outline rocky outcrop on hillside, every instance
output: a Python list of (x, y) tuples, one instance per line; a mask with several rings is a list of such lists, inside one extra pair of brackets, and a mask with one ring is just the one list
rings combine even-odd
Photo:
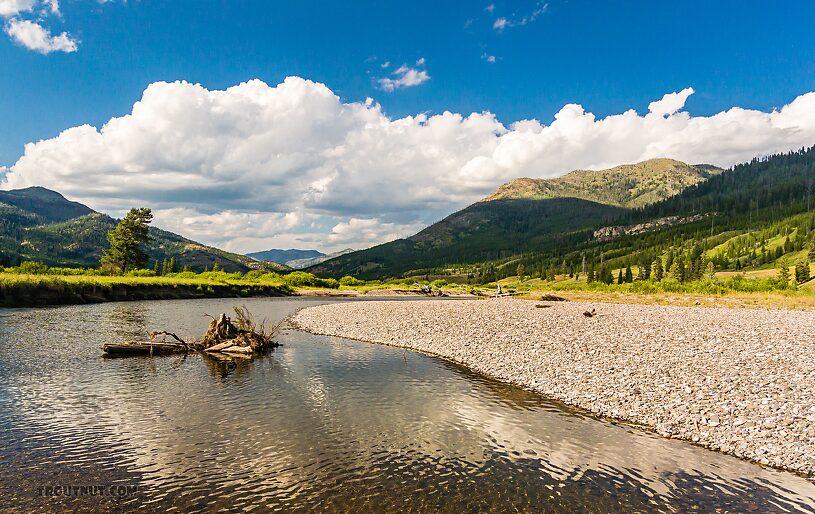
[(643, 223), (630, 226), (610, 226), (601, 228), (593, 232), (593, 238), (600, 240), (605, 240), (625, 235), (637, 234), (658, 229), (663, 227), (694, 222), (707, 217), (707, 215), (695, 215), (687, 217), (671, 216), (660, 218)]

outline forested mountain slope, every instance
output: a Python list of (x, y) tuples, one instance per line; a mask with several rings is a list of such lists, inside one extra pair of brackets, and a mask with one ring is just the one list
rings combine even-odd
[(721, 173), (720, 169), (706, 165), (691, 166), (671, 159), (656, 159), (597, 171), (578, 170), (556, 179), (518, 179), (505, 184), (485, 199), (457, 212), (411, 237), (342, 256), (309, 268), (314, 273), (335, 276), (350, 274), (364, 278), (382, 278), (422, 272), (434, 268), (499, 260), (515, 255), (552, 248), (566, 248), (581, 244), (591, 238), (595, 229), (622, 219), (629, 219), (630, 207), (643, 205), (675, 195), (687, 187)]
[[(66, 199), (58, 193), (41, 187), (0, 192), (0, 265), (15, 265), (22, 261), (39, 261), (50, 266), (83, 267), (97, 266), (102, 252), (108, 245), (106, 238), (107, 231), (114, 227), (117, 221), (107, 215), (96, 212), (84, 205)], [(194, 270), (199, 271), (216, 263), (225, 271), (246, 271), (250, 269), (264, 267), (281, 268), (285, 267), (261, 263), (253, 259), (207, 246), (155, 227), (150, 227), (150, 235), (153, 239), (146, 249), (152, 261), (174, 258), (178, 267), (190, 266)]]
[(657, 256), (670, 263), (679, 258), (714, 271), (735, 271), (778, 266), (782, 260), (791, 265), (808, 260), (815, 244), (815, 147), (794, 152), (754, 159), (686, 189), (676, 196), (648, 206), (630, 211), (617, 221), (618, 228), (630, 227), (634, 224), (647, 224), (668, 217), (675, 217), (681, 221), (655, 227), (651, 230), (611, 237), (593, 237), (577, 245), (545, 248), (491, 264), (498, 276), (515, 275), (518, 263), (539, 275), (543, 272), (574, 273), (582, 271), (584, 257), (589, 268), (621, 268), (630, 265), (640, 267), (646, 275)]

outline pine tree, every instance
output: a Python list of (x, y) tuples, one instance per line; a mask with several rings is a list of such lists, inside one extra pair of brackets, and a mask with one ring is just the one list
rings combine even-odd
[(639, 269), (638, 273), (637, 280), (649, 280), (651, 273), (651, 261), (649, 260), (647, 255), (643, 255), (639, 262)]
[(653, 262), (651, 269), (651, 276), (653, 280), (658, 282), (662, 280), (664, 275), (664, 270), (662, 261), (661, 257), (657, 257)]
[(222, 271), (222, 269), (219, 265), (217, 261), (213, 264), (212, 271), (214, 272), (218, 272)]
[(789, 263), (786, 258), (781, 258), (778, 263), (779, 267), (779, 281), (781, 286), (785, 288), (789, 286), (790, 280)]
[(524, 280), (525, 268), (523, 264), (524, 263), (519, 263), (516, 270), (516, 273), (519, 278), (519, 279), (522, 283)]
[(628, 264), (625, 270), (625, 277), (624, 279), (626, 283), (632, 283), (633, 281), (633, 273), (630, 264)]
[(704, 271), (704, 264), (703, 251), (701, 245), (697, 242), (692, 249), (689, 264), (689, 268), (686, 272), (686, 279), (691, 280), (700, 279)]
[(670, 273), (671, 277), (679, 282), (684, 282), (686, 279), (686, 268), (682, 256), (680, 255), (675, 258), (672, 265), (670, 269)]
[(153, 270), (154, 274), (156, 275), (160, 275), (161, 273), (160, 263), (158, 259), (155, 259)]
[(165, 258), (163, 261), (161, 275), (166, 275), (170, 273), (169, 266), (169, 260)]
[(601, 264), (600, 273), (600, 281), (608, 285), (613, 284), (614, 280), (611, 268)]
[(617, 280), (617, 284), (620, 285), (622, 285), (624, 281), (623, 270), (621, 269), (620, 268)]
[(796, 282), (800, 284), (806, 282), (810, 279), (810, 263), (808, 259), (805, 259), (797, 264), (795, 272), (796, 276)]
[(168, 263), (169, 273), (174, 273), (177, 271), (176, 260), (175, 256), (172, 256), (169, 261)]
[(110, 266), (116, 268), (122, 272), (126, 272), (131, 269), (138, 269), (143, 267), (149, 259), (148, 255), (142, 251), (141, 245), (149, 241), (148, 226), (153, 217), (150, 208), (133, 208), (128, 213), (115, 227), (106, 234), (110, 247), (104, 251), (100, 262), (102, 266)]

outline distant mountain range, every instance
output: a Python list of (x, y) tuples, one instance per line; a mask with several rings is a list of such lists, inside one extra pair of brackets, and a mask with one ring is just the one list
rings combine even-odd
[(326, 260), (346, 254), (355, 251), (352, 249), (347, 249), (329, 254), (325, 254), (316, 250), (312, 250), (290, 249), (286, 250), (278, 249), (271, 249), (271, 250), (249, 253), (245, 255), (258, 260), (269, 261), (282, 264), (294, 269), (303, 269), (320, 263)]
[[(348, 274), (368, 279), (430, 274), (478, 274), (487, 266), (506, 276), (514, 274), (516, 265), (522, 263), (531, 268), (556, 267), (562, 271), (581, 264), (584, 254), (587, 259), (625, 264), (650, 263), (661, 251), (691, 241), (706, 249), (716, 247), (718, 269), (733, 269), (747, 262), (757, 266), (771, 258), (764, 243), (737, 241), (723, 245), (746, 230), (776, 223), (774, 230), (783, 225), (790, 235), (809, 233), (806, 225), (796, 232), (799, 221), (786, 219), (815, 207), (815, 199), (811, 199), (815, 177), (815, 150), (810, 149), (753, 161), (727, 171), (708, 165), (689, 165), (672, 159), (656, 159), (599, 171), (577, 170), (557, 179), (517, 179), (504, 184), (486, 198), (426, 228), (416, 235), (331, 259), (307, 269), (317, 274), (336, 277)], [(802, 239), (790, 245), (800, 250)]]
[[(24, 189), (0, 191), (0, 265), (13, 265), (25, 260), (38, 261), (51, 266), (82, 267), (97, 267), (103, 249), (108, 247), (106, 233), (116, 225), (117, 221), (80, 203), (69, 201), (57, 192), (41, 187), (30, 187)], [(156, 227), (150, 227), (149, 232), (153, 239), (146, 249), (151, 259), (150, 267), (156, 259), (161, 260), (175, 256), (178, 267), (189, 266), (194, 270), (201, 271), (206, 267), (211, 268), (215, 262), (226, 271), (247, 271), (251, 269), (287, 269), (282, 265), (263, 262), (202, 244)]]
[(255, 259), (276, 262), (282, 264), (286, 264), (290, 261), (301, 259), (308, 259), (325, 256), (325, 254), (316, 250), (288, 249), (287, 250), (279, 249), (270, 249), (270, 250), (247, 253), (246, 256)]

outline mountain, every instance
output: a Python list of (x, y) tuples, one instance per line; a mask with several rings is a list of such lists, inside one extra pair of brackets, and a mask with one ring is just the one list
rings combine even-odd
[(671, 159), (653, 159), (638, 163), (618, 166), (610, 169), (597, 171), (585, 170), (575, 170), (561, 177), (553, 179), (541, 179), (519, 178), (502, 185), (494, 193), (487, 197), (485, 201), (508, 199), (525, 199), (576, 198), (619, 207), (634, 208), (641, 207), (674, 196), (689, 186), (694, 185), (722, 172), (719, 168), (709, 165), (690, 165)]
[[(611, 227), (598, 231), (580, 244), (545, 248), (495, 263), (497, 277), (513, 275), (519, 264), (537, 272), (553, 269), (558, 273), (573, 273), (581, 270), (584, 257), (589, 269), (617, 269), (630, 265), (639, 267), (647, 273), (655, 259), (661, 258), (666, 265), (681, 256), (688, 267), (698, 261), (716, 271), (736, 271), (751, 269), (777, 268), (783, 258), (791, 265), (804, 262), (808, 255), (815, 255), (815, 147), (763, 157), (741, 164), (687, 188), (675, 196), (628, 212)], [(702, 270), (695, 269), (696, 277)]]
[[(25, 260), (38, 261), (50, 266), (87, 267), (97, 266), (103, 249), (108, 247), (106, 233), (118, 222), (109, 216), (97, 212), (82, 204), (65, 199), (61, 194), (41, 187), (32, 187), (18, 190), (0, 191), (0, 265), (13, 265)], [(281, 265), (260, 262), (250, 258), (210, 247), (156, 227), (150, 227), (149, 234), (153, 239), (145, 248), (152, 261), (175, 257), (178, 267), (189, 266), (197, 272), (216, 263), (226, 271), (247, 271), (251, 269), (287, 269)]]
[(327, 255), (316, 250), (312, 250), (290, 249), (286, 250), (280, 249), (269, 249), (271, 250), (249, 253), (245, 256), (258, 260), (270, 261), (294, 267), (289, 261), (318, 258)]
[(0, 191), (0, 203), (17, 208), (24, 212), (35, 213), (45, 222), (59, 222), (94, 213), (92, 209), (80, 203), (69, 201), (59, 193), (42, 187), (30, 187), (22, 189), (5, 191)]
[(355, 250), (348, 248), (346, 249), (328, 254), (322, 254), (318, 256), (307, 258), (296, 259), (288, 261), (284, 264), (294, 269), (304, 269), (318, 264), (330, 259), (354, 252)]
[(591, 239), (595, 230), (628, 216), (632, 209), (666, 199), (693, 185), (720, 174), (722, 170), (708, 165), (693, 166), (670, 159), (655, 159), (598, 171), (577, 170), (557, 179), (517, 179), (503, 185), (486, 198), (432, 225), (413, 236), (338, 257), (310, 267), (311, 272), (335, 277), (347, 274), (370, 279), (428, 272), (440, 268), (504, 259), (510, 256), (552, 248), (573, 246)]

